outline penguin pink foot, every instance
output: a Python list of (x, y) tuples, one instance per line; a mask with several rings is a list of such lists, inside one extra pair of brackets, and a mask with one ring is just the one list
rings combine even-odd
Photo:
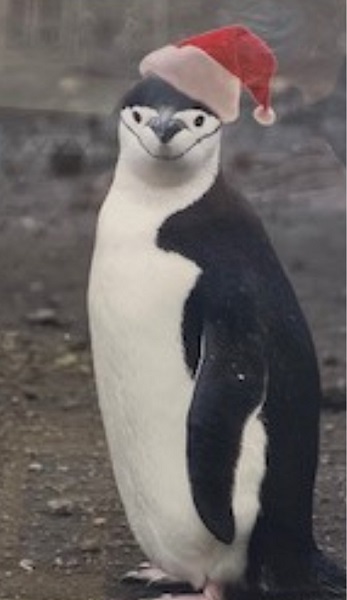
[(165, 594), (153, 600), (222, 600), (223, 596), (222, 589), (221, 587), (213, 583), (208, 583), (203, 590), (198, 592), (186, 594)]

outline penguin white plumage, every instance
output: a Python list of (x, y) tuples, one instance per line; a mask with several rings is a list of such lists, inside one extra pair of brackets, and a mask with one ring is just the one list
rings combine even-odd
[[(151, 564), (174, 580), (187, 581), (201, 596), (218, 599), (226, 588), (278, 592), (319, 589), (328, 578), (325, 560), (316, 548), (312, 532), (312, 497), (317, 459), (320, 386), (315, 355), (308, 329), (295, 297), (260, 223), (240, 195), (226, 187), (220, 169), (220, 148), (222, 120), (217, 106), (187, 94), (162, 73), (162, 63), (159, 77), (150, 73), (125, 96), (120, 110), (119, 123), (120, 154), (111, 188), (100, 212), (89, 284), (89, 315), (94, 364), (100, 407), (115, 475), (130, 527)], [(158, 572), (147, 568), (137, 574), (139, 578)], [(264, 102), (262, 118), (269, 115), (269, 104)]]

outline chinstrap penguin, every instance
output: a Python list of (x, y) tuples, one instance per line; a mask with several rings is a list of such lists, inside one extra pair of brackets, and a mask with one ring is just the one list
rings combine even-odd
[(313, 492), (318, 452), (319, 410), (321, 395), (316, 356), (308, 329), (294, 293), (259, 220), (239, 193), (226, 186), (220, 166), (221, 121), (211, 108), (181, 92), (157, 76), (148, 76), (125, 95), (119, 114), (120, 151), (114, 179), (100, 213), (90, 277), (88, 300), (93, 359), (100, 406), (118, 488), (132, 532), (150, 562), (129, 576), (137, 579), (169, 579), (188, 582), (193, 589), (191, 596), (217, 600), (229, 589), (235, 593), (255, 594), (254, 598), (290, 594), (342, 593), (343, 578), (316, 547), (312, 529)]

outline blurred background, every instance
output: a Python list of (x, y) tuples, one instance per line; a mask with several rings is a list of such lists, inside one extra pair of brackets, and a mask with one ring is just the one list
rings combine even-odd
[(321, 544), (335, 559), (344, 560), (345, 254), (345, 7), (342, 0), (189, 0), (0, 0), (0, 386), (0, 598), (10, 600), (108, 600), (127, 597), (128, 592), (118, 584), (119, 575), (142, 558), (128, 531), (114, 487), (98, 412), (92, 377), (85, 305), (85, 296), (97, 212), (109, 186), (117, 154), (115, 110), (123, 94), (138, 77), (138, 62), (148, 51), (197, 32), (232, 23), (247, 24), (273, 47), (280, 64), (274, 84), (273, 103), (279, 119), (274, 127), (262, 128), (252, 118), (252, 100), (244, 93), (240, 120), (224, 129), (223, 166), (228, 181), (243, 192), (262, 218), (306, 312), (317, 348), (323, 381), (322, 446), (316, 498), (316, 531)]

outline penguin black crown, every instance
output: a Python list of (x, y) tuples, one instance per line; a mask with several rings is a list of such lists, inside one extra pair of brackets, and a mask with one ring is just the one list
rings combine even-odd
[[(129, 574), (127, 579), (155, 583), (187, 582), (192, 590), (183, 599), (219, 600), (229, 589), (232, 597), (312, 597), (343, 596), (344, 576), (317, 550), (312, 531), (312, 501), (318, 451), (320, 384), (315, 354), (308, 328), (295, 296), (259, 220), (240, 195), (226, 186), (219, 166), (222, 123), (237, 119), (241, 81), (259, 103), (254, 116), (262, 125), (274, 122), (268, 87), (276, 62), (267, 46), (244, 27), (229, 27), (169, 46), (147, 56), (141, 66), (143, 80), (124, 97), (119, 116), (120, 152), (113, 183), (100, 213), (89, 284), (89, 315), (95, 373), (100, 406), (117, 483), (132, 532), (150, 562)], [(240, 78), (241, 62), (247, 62), (247, 79)], [(253, 71), (261, 77), (254, 84)]]

